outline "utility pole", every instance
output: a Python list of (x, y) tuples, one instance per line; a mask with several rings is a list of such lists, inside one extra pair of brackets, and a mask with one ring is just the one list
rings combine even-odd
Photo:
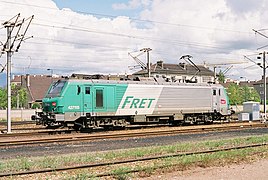
[[(266, 93), (267, 95), (266, 90), (266, 67), (267, 69), (266, 64), (266, 53), (268, 52), (263, 51), (265, 52), (261, 53), (260, 52), (260, 56), (261, 54), (263, 55), (263, 68), (262, 66), (263, 70), (264, 86), (264, 102), (263, 100), (264, 106), (264, 122), (266, 122), (266, 100), (267, 102), (266, 97)], [(260, 32), (262, 30), (258, 30), (252, 29), (255, 33), (256, 34), (258, 34), (262, 36), (263, 37), (268, 39), (268, 36)], [(267, 47), (267, 45), (263, 46), (257, 49), (257, 50)]]
[(51, 79), (51, 84), (53, 81), (53, 69), (48, 68), (47, 70), (50, 71)]
[(11, 25), (7, 25), (9, 26), (6, 26), (7, 30), (7, 42), (6, 46), (7, 58), (7, 133), (11, 133), (11, 58), (12, 54), (11, 45), (11, 30), (12, 26)]
[(216, 85), (217, 78), (216, 67), (217, 69), (216, 64), (213, 68), (214, 76), (214, 82)]
[(264, 91), (263, 89), (264, 93), (263, 108), (264, 114), (264, 119), (266, 119), (266, 69), (265, 54), (265, 50), (263, 53), (263, 82), (264, 86), (263, 84)]
[[(3, 23), (3, 25), (6, 29), (7, 27), (7, 40), (5, 44), (3, 46), (2, 52), (6, 52), (7, 54), (7, 60), (6, 64), (7, 70), (7, 133), (11, 133), (11, 58), (14, 52), (18, 52), (18, 50), (20, 47), (22, 41), (25, 40), (25, 35), (32, 20), (34, 16), (32, 16), (26, 20), (26, 21), (29, 20), (27, 27), (21, 35), (19, 34), (22, 26), (26, 19), (19, 21), (20, 13), (9, 20)], [(18, 29), (15, 36), (13, 38), (12, 35), (13, 30), (17, 27), (18, 27)], [(15, 50), (13, 48), (15, 44), (16, 41), (19, 41)], [(15, 19), (15, 21), (12, 20)]]
[(150, 66), (151, 63), (150, 62), (149, 51), (153, 50), (150, 48), (144, 48), (139, 51), (147, 52), (147, 69), (148, 77), (151, 77), (151, 72), (150, 68), (151, 64)]
[(266, 64), (266, 53), (268, 52), (263, 51), (265, 52), (261, 53), (260, 52), (260, 56), (261, 54), (263, 55), (262, 59), (263, 57), (263, 66), (262, 64), (263, 72), (263, 76), (264, 82), (263, 80), (264, 94), (263, 104), (264, 112), (264, 118), (266, 121), (266, 101), (267, 95), (266, 88), (267, 90), (266, 85), (266, 67), (267, 69)]
[[(257, 63), (251, 59), (246, 56), (243, 57), (250, 61), (254, 63), (260, 67), (262, 68), (263, 72), (263, 86), (264, 90), (263, 91), (264, 95), (263, 100), (264, 118), (264, 122), (266, 122), (266, 101), (267, 103), (266, 96), (267, 96), (266, 93), (267, 95), (266, 90), (267, 89), (266, 86), (267, 86), (266, 83), (266, 68), (267, 70), (266, 61), (266, 53), (268, 53), (264, 51), (263, 53), (259, 53), (259, 55), (264, 55), (262, 57), (263, 62), (261, 63)], [(261, 59), (261, 57), (259, 56), (258, 55), (257, 59)]]

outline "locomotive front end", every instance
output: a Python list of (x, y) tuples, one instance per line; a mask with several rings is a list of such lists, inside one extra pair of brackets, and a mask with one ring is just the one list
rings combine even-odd
[(58, 125), (58, 123), (56, 121), (57, 118), (56, 117), (64, 113), (63, 105), (63, 101), (62, 94), (66, 81), (60, 80), (58, 81), (53, 83), (50, 87), (45, 97), (43, 98), (42, 103), (42, 112), (36, 112), (36, 114), (32, 116), (32, 120), (34, 120), (39, 124), (50, 126)]

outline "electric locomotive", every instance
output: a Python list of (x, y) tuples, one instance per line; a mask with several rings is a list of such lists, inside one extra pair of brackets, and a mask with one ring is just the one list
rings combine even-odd
[(186, 122), (196, 123), (199, 122), (205, 122), (205, 123), (228, 118), (231, 114), (229, 107), (229, 100), (224, 87), (219, 84), (180, 83), (172, 82), (142, 81), (123, 81), (101, 80), (89, 79), (91, 80), (68, 79), (60, 80), (52, 84), (42, 102), (42, 112), (37, 112), (32, 116), (32, 120), (36, 120), (40, 124), (48, 126), (55, 126), (55, 125), (68, 127), (76, 129), (87, 128), (91, 128), (103, 126), (125, 126), (128, 124), (138, 124), (163, 122), (175, 124)]

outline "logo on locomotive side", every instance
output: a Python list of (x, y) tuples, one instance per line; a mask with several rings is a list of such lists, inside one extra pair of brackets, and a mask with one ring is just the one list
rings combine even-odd
[(133, 108), (150, 108), (152, 104), (152, 102), (156, 100), (155, 98), (134, 98), (134, 96), (127, 96), (124, 101), (123, 106), (122, 104), (122, 109), (124, 109), (127, 105), (131, 105), (128, 107)]
[(225, 99), (221, 99), (221, 104), (226, 104), (226, 100)]

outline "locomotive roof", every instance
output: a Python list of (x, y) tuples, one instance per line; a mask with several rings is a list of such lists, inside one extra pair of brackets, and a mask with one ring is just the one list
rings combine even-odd
[(204, 83), (188, 83), (170, 82), (158, 82), (154, 80), (142, 81), (134, 81), (112, 80), (94, 79), (68, 79), (64, 81), (72, 82), (83, 83), (101, 84), (138, 84), (155, 85), (168, 85), (172, 86), (176, 85), (181, 86), (209, 86), (207, 87), (214, 86), (221, 86), (220, 84)]

